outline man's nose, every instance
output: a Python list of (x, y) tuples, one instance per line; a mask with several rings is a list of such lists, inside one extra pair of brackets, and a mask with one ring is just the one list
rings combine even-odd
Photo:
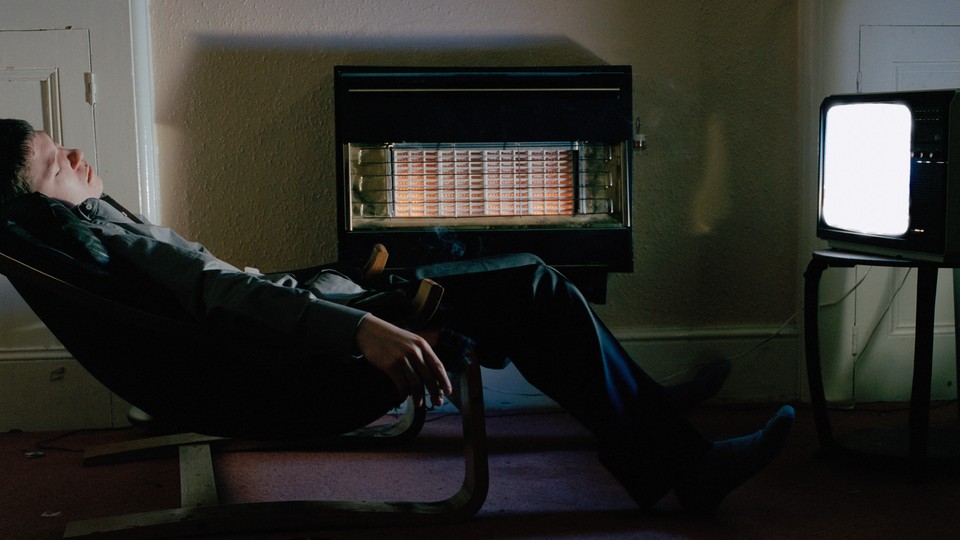
[(84, 155), (81, 149), (67, 149), (67, 157), (72, 167), (75, 168), (82, 162)]

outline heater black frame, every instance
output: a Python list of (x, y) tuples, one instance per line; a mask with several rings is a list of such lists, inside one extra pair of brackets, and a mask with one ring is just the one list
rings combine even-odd
[(631, 219), (632, 161), (630, 146), (633, 130), (631, 66), (596, 66), (528, 67), (403, 67), (337, 66), (334, 73), (339, 261), (363, 260), (377, 242), (389, 248), (391, 268), (402, 269), (433, 261), (439, 244), (436, 228), (416, 228), (352, 229), (350, 222), (349, 164), (344, 150), (348, 144), (415, 143), (563, 142), (592, 142), (623, 146), (622, 226), (572, 226), (456, 228), (447, 231), (469, 257), (529, 251), (571, 275), (601, 276), (590, 285), (605, 295), (606, 272), (633, 272), (633, 245)]

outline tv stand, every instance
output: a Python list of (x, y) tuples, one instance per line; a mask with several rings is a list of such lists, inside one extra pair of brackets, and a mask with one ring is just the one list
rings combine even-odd
[[(954, 430), (931, 437), (929, 428), (935, 308), (938, 270), (942, 268), (959, 268), (960, 264), (951, 264), (863, 254), (834, 250), (815, 251), (804, 275), (804, 324), (807, 373), (815, 422), (821, 447), (825, 451), (832, 452), (843, 450), (906, 462), (911, 466), (921, 467), (932, 458), (960, 459), (960, 430)], [(858, 440), (851, 438), (843, 444), (834, 438), (828, 413), (822, 376), (819, 345), (819, 286), (823, 271), (831, 267), (850, 268), (858, 265), (917, 268), (917, 307), (912, 388), (906, 437), (902, 432), (872, 433)], [(960, 350), (960, 333), (957, 334), (958, 350)], [(956, 371), (960, 380), (960, 362)]]

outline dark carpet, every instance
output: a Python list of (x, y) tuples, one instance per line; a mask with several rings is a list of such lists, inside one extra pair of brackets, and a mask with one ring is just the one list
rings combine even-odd
[[(955, 511), (960, 510), (960, 475), (952, 464), (932, 466), (922, 478), (863, 460), (821, 455), (810, 409), (798, 407), (798, 422), (783, 454), (765, 471), (727, 497), (723, 505), (709, 517), (685, 515), (671, 494), (649, 513), (635, 510), (626, 494), (596, 460), (592, 438), (565, 414), (547, 411), (490, 415), (487, 420), (491, 487), (485, 504), (474, 519), (457, 525), (376, 530), (362, 528), (273, 535), (268, 538), (443, 538), (686, 539), (709, 538), (753, 539), (836, 538), (851, 539), (906, 538), (958, 538)], [(83, 468), (80, 451), (88, 446), (144, 436), (141, 429), (62, 433), (0, 433), (0, 539), (60, 539), (68, 521), (179, 506), (178, 461), (173, 457)], [(225, 501), (343, 498), (435, 500), (447, 496), (458, 487), (464, 473), (459, 443), (460, 418), (453, 416), (431, 416), (419, 438), (395, 450), (336, 452), (229, 452), (216, 455), (218, 487)], [(774, 406), (738, 407), (704, 407), (691, 413), (691, 420), (710, 438), (735, 436), (755, 430), (778, 408)], [(837, 433), (863, 428), (905, 425), (906, 412), (895, 405), (831, 412)], [(956, 430), (957, 408), (952, 402), (933, 408), (933, 424)]]

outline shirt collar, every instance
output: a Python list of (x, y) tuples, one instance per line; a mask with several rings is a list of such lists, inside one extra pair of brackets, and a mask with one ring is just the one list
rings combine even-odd
[(95, 198), (89, 198), (77, 205), (73, 210), (80, 217), (89, 221), (100, 220), (115, 222), (133, 223), (123, 212), (101, 199)]

